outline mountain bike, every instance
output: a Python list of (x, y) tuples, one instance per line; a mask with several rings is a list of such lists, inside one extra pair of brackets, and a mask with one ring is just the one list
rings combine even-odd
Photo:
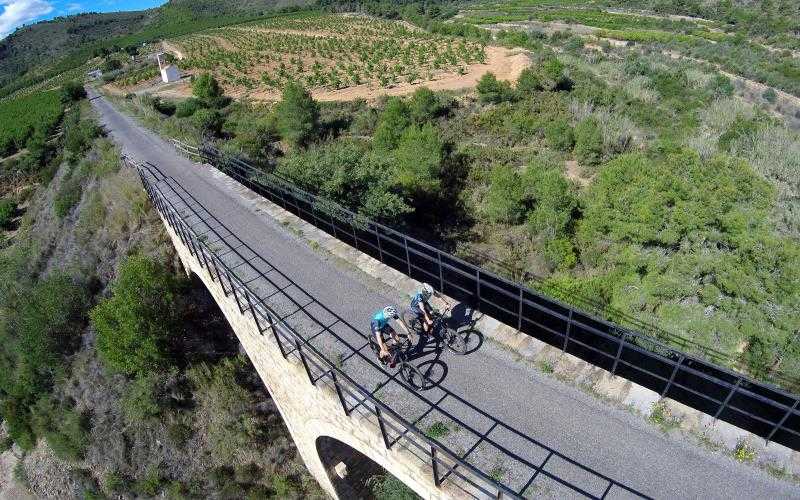
[[(434, 308), (431, 313), (430, 312), (433, 322), (430, 334), (443, 343), (453, 352), (461, 355), (466, 354), (468, 346), (464, 337), (459, 334), (457, 330), (449, 326), (449, 322), (451, 319), (451, 313), (452, 305), (448, 305), (448, 307), (442, 312)], [(422, 319), (417, 314), (407, 309), (404, 321), (409, 330), (418, 336), (423, 336), (425, 332)]]
[(380, 362), (384, 365), (390, 368), (397, 368), (401, 376), (406, 383), (414, 389), (421, 389), (425, 387), (425, 377), (417, 367), (408, 361), (408, 351), (411, 344), (407, 336), (399, 334), (389, 335), (382, 333), (384, 342), (389, 352), (389, 356), (382, 358), (380, 356), (380, 347), (374, 336), (370, 334), (369, 341), (370, 347)]

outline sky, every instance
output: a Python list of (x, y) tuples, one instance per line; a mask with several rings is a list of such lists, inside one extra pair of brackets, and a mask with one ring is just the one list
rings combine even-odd
[(0, 39), (4, 38), (11, 33), (19, 26), (57, 17), (87, 12), (103, 12), (141, 10), (164, 4), (166, 0), (0, 0)]

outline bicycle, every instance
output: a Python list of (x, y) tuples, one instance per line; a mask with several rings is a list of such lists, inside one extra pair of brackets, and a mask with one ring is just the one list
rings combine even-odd
[(407, 336), (395, 333), (388, 338), (382, 333), (384, 342), (387, 346), (390, 356), (382, 358), (380, 355), (380, 347), (374, 335), (370, 335), (369, 340), (370, 347), (380, 362), (384, 365), (391, 368), (398, 367), (401, 377), (410, 386), (414, 389), (421, 389), (425, 387), (425, 377), (417, 367), (408, 361), (408, 350), (411, 344)]
[[(451, 318), (450, 314), (453, 306), (449, 304), (443, 313), (434, 308), (431, 313), (432, 321), (431, 335), (439, 341), (443, 342), (452, 352), (462, 355), (466, 354), (468, 346), (464, 338), (454, 328), (450, 327), (448, 323)], [(422, 320), (417, 314), (410, 310), (406, 310), (406, 317), (412, 317), (411, 321), (404, 320), (405, 325), (418, 336), (422, 336), (425, 332)]]

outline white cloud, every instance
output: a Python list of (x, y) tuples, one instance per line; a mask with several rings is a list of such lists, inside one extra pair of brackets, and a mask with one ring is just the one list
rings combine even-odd
[(29, 22), (53, 11), (53, 7), (50, 2), (43, 0), (0, 0), (0, 5), (4, 8), (0, 16), (0, 38), (4, 38), (9, 34), (17, 27), (25, 23)]
[(83, 8), (82, 4), (78, 3), (70, 3), (66, 4), (65, 9), (68, 12), (73, 13), (77, 11), (82, 10)]

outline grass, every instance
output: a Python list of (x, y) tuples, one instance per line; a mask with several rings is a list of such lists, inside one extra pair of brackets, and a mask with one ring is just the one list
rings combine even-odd
[(384, 475), (374, 476), (367, 481), (367, 485), (370, 486), (376, 500), (420, 500), (419, 496), (401, 481), (392, 475), (388, 473)]
[(425, 432), (426, 436), (437, 440), (444, 437), (450, 433), (450, 429), (442, 422), (438, 421), (429, 426)]
[(755, 449), (748, 443), (746, 439), (741, 439), (737, 444), (733, 451), (733, 456), (737, 461), (745, 463), (749, 463), (754, 461), (757, 455)]
[(678, 428), (680, 425), (680, 419), (672, 415), (672, 414), (668, 408), (665, 401), (660, 401), (653, 404), (650, 416), (648, 418), (649, 422), (659, 427), (663, 432), (667, 433), (674, 429)]

